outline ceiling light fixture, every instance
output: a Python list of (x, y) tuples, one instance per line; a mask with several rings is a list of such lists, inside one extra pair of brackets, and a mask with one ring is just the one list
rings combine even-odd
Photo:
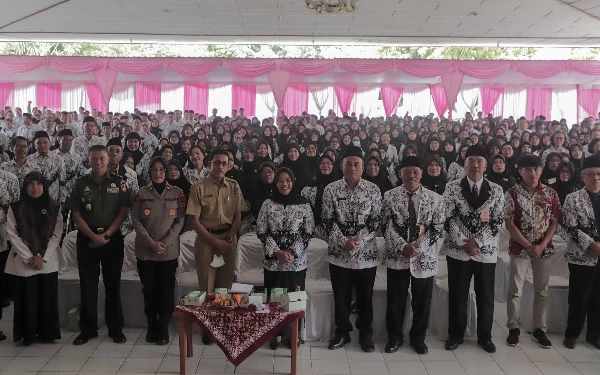
[(328, 13), (339, 13), (340, 11), (353, 12), (357, 10), (359, 6), (359, 0), (334, 0), (334, 2), (331, 0), (305, 0), (306, 7), (309, 9), (314, 10), (319, 14)]

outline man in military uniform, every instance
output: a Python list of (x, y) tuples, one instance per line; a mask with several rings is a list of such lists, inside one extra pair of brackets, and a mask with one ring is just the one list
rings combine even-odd
[[(198, 234), (195, 244), (195, 255), (197, 266), (199, 289), (211, 294), (215, 288), (230, 288), (233, 282), (237, 242), (235, 237), (241, 224), (241, 213), (245, 208), (244, 200), (238, 183), (224, 176), (228, 169), (229, 156), (223, 148), (216, 148), (212, 153), (212, 166), (209, 176), (193, 185), (190, 192), (190, 196), (186, 212), (190, 219), (191, 225)], [(220, 255), (225, 263), (221, 266), (213, 267), (213, 260), (217, 261)]]
[(74, 221), (78, 229), (77, 242), (77, 252), (81, 297), (80, 328), (81, 332), (74, 341), (73, 345), (81, 345), (98, 336), (97, 315), (98, 284), (101, 264), (104, 285), (106, 291), (105, 314), (110, 337), (116, 343), (122, 343), (127, 340), (122, 332), (123, 324), (123, 314), (120, 296), (120, 281), (124, 255), (124, 238), (119, 228), (126, 216), (131, 205), (131, 197), (125, 181), (119, 176), (108, 173), (109, 154), (104, 145), (93, 145), (89, 151), (89, 163), (92, 169), (92, 174), (81, 178), (77, 181), (66, 207), (71, 210)]

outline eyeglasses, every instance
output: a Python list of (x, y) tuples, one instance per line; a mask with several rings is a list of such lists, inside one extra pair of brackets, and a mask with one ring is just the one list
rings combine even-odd
[(473, 165), (485, 165), (486, 161), (485, 160), (477, 159), (468, 159), (467, 162), (468, 164)]
[(330, 166), (334, 165), (330, 162), (323, 162), (319, 164), (321, 165), (319, 166)]
[(586, 175), (590, 177), (596, 178), (600, 178), (600, 172), (583, 172), (582, 174)]
[(224, 166), (224, 167), (228, 165), (228, 162), (226, 161), (213, 161), (212, 164), (218, 166)]
[(275, 173), (274, 171), (270, 170), (264, 170), (260, 173), (263, 175), (274, 175)]

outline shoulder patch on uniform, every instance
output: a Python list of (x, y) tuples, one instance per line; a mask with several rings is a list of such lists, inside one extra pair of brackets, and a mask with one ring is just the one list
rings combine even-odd
[(124, 193), (125, 192), (127, 191), (127, 187), (126, 182), (125, 180), (121, 180), (120, 183), (121, 189)]
[(180, 192), (179, 196), (178, 197), (179, 208), (186, 208), (187, 206), (187, 200), (183, 192)]

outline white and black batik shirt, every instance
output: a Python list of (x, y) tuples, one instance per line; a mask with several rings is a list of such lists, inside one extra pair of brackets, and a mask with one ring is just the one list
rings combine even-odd
[[(362, 269), (376, 267), (379, 263), (379, 259), (375, 235), (380, 226), (381, 218), (382, 198), (379, 188), (374, 184), (365, 180), (361, 179), (355, 189), (351, 190), (344, 179), (330, 183), (324, 190), (322, 208), (322, 218), (324, 226), (329, 234), (328, 245), (328, 262), (339, 267), (354, 269)], [(344, 247), (349, 238), (357, 238), (358, 250), (350, 252), (344, 251)]]
[(63, 202), (66, 197), (61, 197), (61, 192), (64, 192), (64, 187), (66, 183), (66, 170), (63, 158), (51, 152), (43, 156), (38, 153), (32, 154), (26, 158), (39, 166), (42, 174), (45, 178), (48, 185), (49, 195), (52, 200), (56, 202)]
[[(256, 224), (256, 232), (264, 247), (263, 265), (266, 270), (273, 271), (300, 271), (306, 269), (308, 260), (307, 249), (310, 240), (315, 226), (312, 210), (308, 203), (283, 205), (267, 199), (263, 204), (259, 213)], [(285, 264), (281, 263), (273, 256), (276, 251), (289, 251), (294, 257), (294, 261), (290, 264)]]
[(79, 176), (83, 175), (84, 169), (80, 155), (70, 152), (62, 153), (59, 148), (51, 152), (63, 159), (65, 166), (66, 177), (65, 184), (62, 188), (61, 196), (64, 201), (71, 193), (76, 181)]

